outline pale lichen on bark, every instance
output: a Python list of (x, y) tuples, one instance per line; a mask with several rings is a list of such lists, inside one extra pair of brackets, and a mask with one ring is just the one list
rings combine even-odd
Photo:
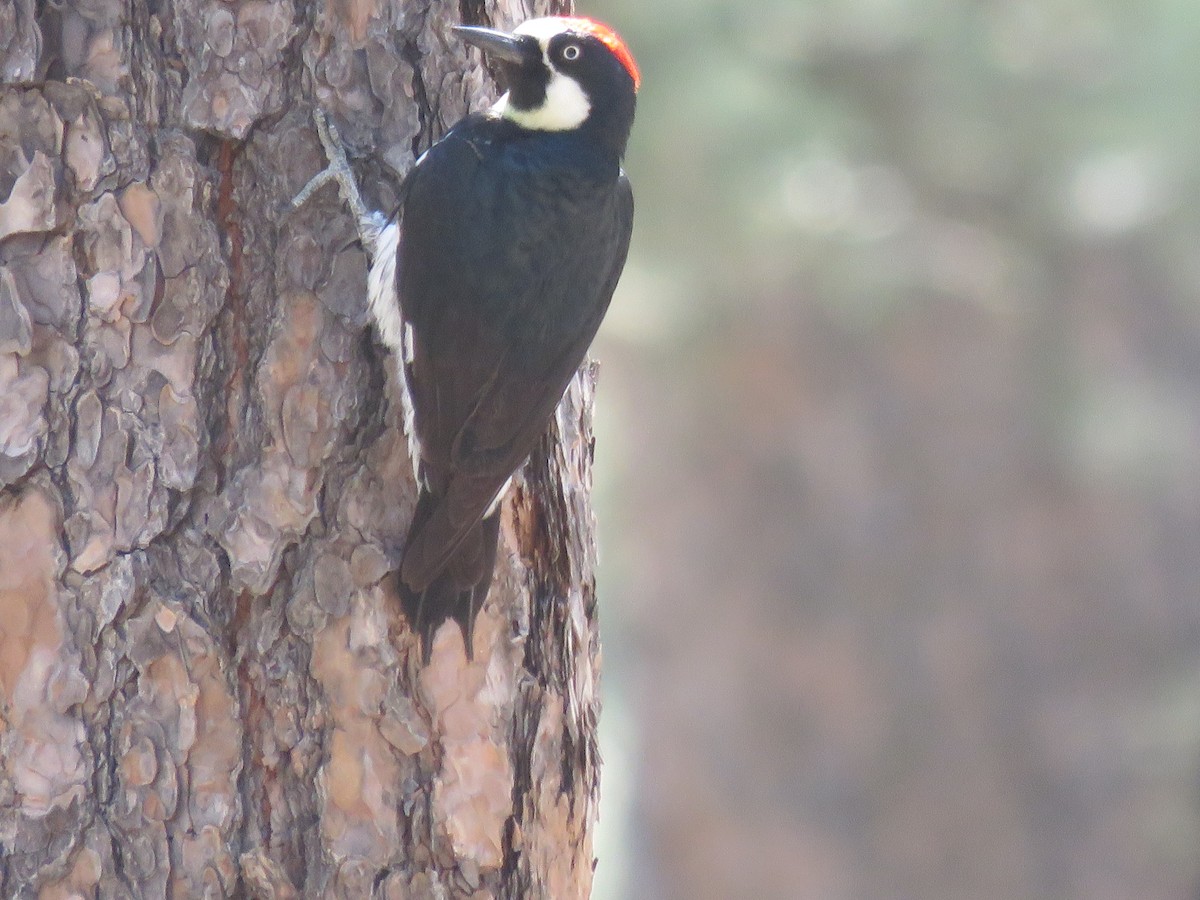
[(448, 36), (462, 16), (507, 27), (528, 10), (519, 3), (244, 2), (95, 0), (83, 5), (0, 0), (0, 896), (575, 897), (589, 892), (598, 774), (595, 738), (598, 656), (591, 569), (589, 371), (579, 378), (508, 505), (497, 585), (476, 630), (473, 663), (452, 628), (438, 633), (431, 666), (422, 671), (391, 583), (414, 496), (389, 361), (365, 331), (365, 257), (332, 188), (293, 213), (286, 202), (322, 162), (308, 113), (315, 100), (340, 123), (372, 199), (386, 209), (399, 178), (429, 141), (494, 90), (480, 61)]

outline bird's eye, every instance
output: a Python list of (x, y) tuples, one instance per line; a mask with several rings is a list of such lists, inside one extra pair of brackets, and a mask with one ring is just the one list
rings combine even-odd
[(568, 61), (573, 61), (579, 58), (582, 52), (580, 46), (576, 44), (569, 44), (563, 49), (562, 54), (563, 58)]

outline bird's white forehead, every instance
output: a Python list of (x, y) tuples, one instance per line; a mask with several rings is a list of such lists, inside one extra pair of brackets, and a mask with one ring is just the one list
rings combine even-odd
[(554, 36), (573, 30), (570, 22), (558, 17), (543, 17), (525, 21), (513, 30), (513, 34), (533, 36), (545, 47)]

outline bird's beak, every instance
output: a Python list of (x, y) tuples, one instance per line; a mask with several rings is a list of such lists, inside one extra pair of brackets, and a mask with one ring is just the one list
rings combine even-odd
[(501, 62), (523, 65), (541, 58), (541, 49), (536, 40), (528, 36), (518, 36), (494, 29), (472, 26), (453, 26), (452, 30), (466, 42), (479, 48), (495, 60)]

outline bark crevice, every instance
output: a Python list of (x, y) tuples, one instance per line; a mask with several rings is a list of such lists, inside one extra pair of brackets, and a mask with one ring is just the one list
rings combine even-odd
[[(460, 14), (512, 22), (521, 7), (411, 3), (366, 14), (356, 7), (267, 2), (100, 0), (86, 7), (19, 2), (22, 26), (0, 46), (0, 210), (0, 889), (5, 895), (426, 897), (438, 884), (448, 896), (571, 897), (588, 893), (596, 776), (579, 749), (592, 743), (598, 659), (592, 601), (586, 419), (592, 372), (573, 385), (553, 436), (525, 470), (523, 487), (510, 503), (493, 597), (476, 625), (477, 659), (467, 664), (458, 636), (441, 633), (432, 666), (422, 671), (393, 583), (415, 494), (390, 359), (366, 332), (365, 257), (334, 190), (293, 211), (287, 202), (322, 162), (308, 111), (317, 102), (340, 122), (377, 204), (389, 209), (399, 179), (437, 132), (496, 93), (483, 68), (447, 36)], [(523, 523), (537, 514), (549, 523), (527, 543)]]

